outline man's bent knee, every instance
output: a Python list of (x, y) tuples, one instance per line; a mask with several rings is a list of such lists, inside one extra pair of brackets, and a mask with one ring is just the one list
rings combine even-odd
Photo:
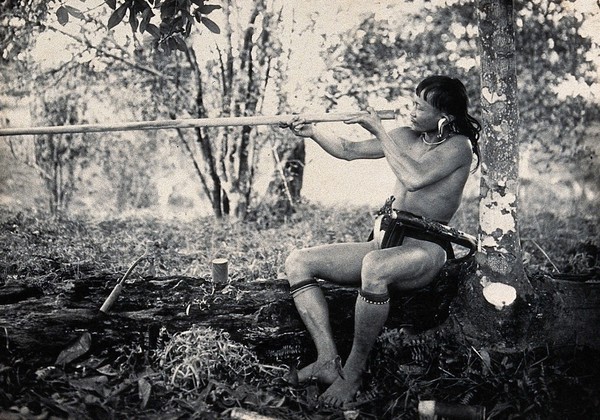
[[(432, 281), (439, 269), (426, 252), (420, 249), (412, 249), (411, 251), (403, 255), (392, 258), (379, 251), (374, 251), (369, 253), (364, 257), (363, 261), (361, 274), (362, 278), (362, 286), (365, 291), (373, 293), (385, 293), (390, 285), (404, 289), (416, 289), (425, 286)], [(401, 256), (401, 260), (397, 259)]]
[(386, 265), (384, 259), (375, 251), (367, 254), (362, 261), (361, 280), (362, 289), (371, 293), (386, 293), (388, 284), (393, 280), (387, 274)]
[(312, 273), (311, 273), (309, 261), (304, 250), (300, 249), (296, 249), (291, 252), (287, 258), (285, 262), (285, 270), (289, 281), (291, 285), (295, 281), (299, 281), (308, 278), (313, 277)]

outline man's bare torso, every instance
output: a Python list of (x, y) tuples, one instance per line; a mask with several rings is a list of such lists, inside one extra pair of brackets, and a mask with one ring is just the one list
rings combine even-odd
[[(464, 187), (470, 171), (470, 164), (464, 164), (453, 171), (447, 176), (420, 189), (411, 192), (401, 181), (397, 179), (392, 194), (396, 199), (394, 203), (394, 208), (406, 211), (446, 223), (450, 220), (458, 208), (460, 204)], [(416, 132), (406, 129), (389, 132), (395, 147), (400, 148), (416, 161), (420, 161), (423, 156), (434, 149), (447, 147), (447, 142), (464, 142), (466, 152), (471, 156), (469, 142), (467, 138), (461, 135), (456, 135), (450, 138), (445, 142), (438, 145), (426, 145)], [(388, 158), (389, 151), (386, 157), (393, 170), (394, 160)], [(466, 161), (471, 163), (470, 158)]]

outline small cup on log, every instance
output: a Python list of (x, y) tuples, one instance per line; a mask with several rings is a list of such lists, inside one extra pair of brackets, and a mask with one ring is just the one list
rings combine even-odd
[(212, 260), (212, 279), (214, 283), (226, 283), (228, 279), (228, 260), (225, 258), (217, 258)]

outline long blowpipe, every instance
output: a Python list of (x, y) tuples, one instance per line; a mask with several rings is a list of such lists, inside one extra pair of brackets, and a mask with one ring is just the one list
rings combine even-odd
[[(151, 130), (178, 128), (207, 127), (238, 126), (273, 125), (281, 125), (290, 124), (294, 117), (299, 117), (309, 123), (345, 121), (366, 114), (366, 112), (346, 112), (341, 113), (301, 114), (285, 114), (273, 116), (220, 117), (216, 118), (182, 119), (126, 122), (118, 123), (69, 125), (57, 126), (25, 127), (0, 128), (0, 136), (30, 135), (51, 134), (80, 133), (117, 131)], [(380, 119), (396, 119), (396, 110), (381, 110), (376, 112)]]

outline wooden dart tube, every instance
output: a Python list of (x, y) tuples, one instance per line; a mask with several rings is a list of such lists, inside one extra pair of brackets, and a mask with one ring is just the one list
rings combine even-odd
[[(270, 116), (224, 117), (214, 118), (182, 119), (128, 122), (104, 124), (89, 124), (53, 126), (0, 128), (0, 136), (32, 135), (78, 133), (145, 130), (172, 129), (200, 127), (251, 126), (262, 125), (283, 125), (290, 124), (294, 117), (298, 117), (309, 123), (345, 121), (366, 114), (366, 111), (354, 112), (310, 114), (286, 114)], [(380, 110), (376, 112), (380, 119), (388, 120), (396, 118), (397, 110)]]

